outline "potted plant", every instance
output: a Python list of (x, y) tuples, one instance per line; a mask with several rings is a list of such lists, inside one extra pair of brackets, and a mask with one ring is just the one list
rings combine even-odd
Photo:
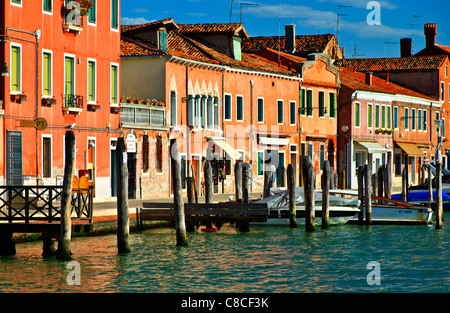
[(149, 99), (145, 99), (144, 101), (143, 99), (143, 104), (147, 104), (146, 105), (150, 104), (150, 100)]
[(142, 99), (138, 98), (136, 98), (134, 102), (136, 104), (140, 104), (142, 101)]
[(53, 96), (52, 98), (42, 98), (42, 104), (45, 105), (51, 105), (56, 104), (56, 100)]
[(127, 103), (132, 103), (133, 102), (133, 98), (131, 97), (127, 97), (126, 100)]

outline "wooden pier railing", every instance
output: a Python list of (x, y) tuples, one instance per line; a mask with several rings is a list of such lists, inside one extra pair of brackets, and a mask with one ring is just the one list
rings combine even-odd
[[(185, 203), (184, 208), (185, 218), (187, 222), (196, 221), (205, 222), (213, 220), (213, 221), (230, 222), (236, 221), (257, 222), (266, 222), (269, 214), (268, 208), (266, 203), (252, 203), (248, 204), (242, 203)], [(171, 221), (175, 220), (173, 203), (143, 203), (144, 208), (140, 212), (140, 216), (141, 220), (150, 220)]]
[[(22, 223), (26, 224), (35, 223), (58, 223), (61, 218), (61, 206), (62, 186), (0, 186), (0, 227), (6, 223)], [(77, 220), (85, 222), (92, 223), (93, 215), (93, 186), (84, 188), (73, 189), (71, 205), (72, 205), (72, 220)]]

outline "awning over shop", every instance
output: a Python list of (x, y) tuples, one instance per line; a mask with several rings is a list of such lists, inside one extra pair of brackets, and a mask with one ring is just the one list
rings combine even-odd
[(369, 154), (378, 153), (384, 153), (388, 150), (386, 148), (375, 142), (365, 142), (355, 141), (355, 143), (363, 148), (368, 151)]
[(270, 137), (264, 137), (260, 136), (259, 139), (259, 144), (263, 145), (272, 146), (285, 146), (289, 144), (289, 140), (288, 138)]
[(242, 156), (242, 154), (234, 149), (232, 146), (227, 143), (226, 142), (224, 137), (208, 137), (208, 139), (213, 141), (215, 145), (219, 146), (222, 149), (226, 152), (231, 159), (235, 160), (239, 160)]
[(425, 157), (425, 155), (422, 150), (417, 147), (418, 146), (412, 143), (409, 143), (395, 142), (407, 155), (417, 157)]

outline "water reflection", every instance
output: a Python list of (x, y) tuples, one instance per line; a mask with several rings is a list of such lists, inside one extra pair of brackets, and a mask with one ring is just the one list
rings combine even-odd
[[(292, 229), (285, 227), (255, 227), (248, 233), (239, 233), (235, 228), (226, 226), (217, 233), (188, 233), (189, 246), (181, 248), (175, 246), (175, 231), (171, 229), (156, 229), (130, 235), (131, 254), (117, 256), (116, 235), (88, 238), (77, 238), (72, 241), (73, 260), (81, 264), (81, 286), (68, 286), (66, 279), (69, 272), (66, 267), (67, 263), (50, 258), (41, 258), (42, 244), (38, 242), (17, 244), (17, 256), (0, 258), (0, 292), (237, 292), (435, 292), (449, 292), (449, 244), (448, 219), (446, 217), (443, 231), (436, 232), (433, 227), (419, 226), (400, 227), (384, 226), (361, 227), (352, 225), (335, 227), (325, 230), (318, 229), (313, 233), (305, 233), (304, 228)], [(366, 264), (374, 260), (381, 264), (381, 286), (375, 287), (367, 285), (366, 279), (368, 272)]]

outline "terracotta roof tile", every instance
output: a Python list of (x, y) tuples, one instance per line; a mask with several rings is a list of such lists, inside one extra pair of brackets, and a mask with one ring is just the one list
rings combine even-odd
[(142, 31), (143, 29), (150, 28), (158, 28), (162, 26), (173, 25), (171, 26), (176, 28), (179, 26), (174, 22), (173, 18), (168, 18), (162, 20), (154, 21), (147, 23), (143, 24), (129, 25), (122, 25), (121, 28), (121, 33), (124, 34), (128, 33), (132, 33), (136, 31)]
[(418, 56), (398, 58), (377, 58), (355, 59), (338, 60), (336, 63), (337, 66), (342, 66), (353, 69), (360, 72), (370, 71), (375, 72), (395, 71), (410, 70), (429, 70), (438, 69), (442, 64), (446, 56), (441, 55), (439, 56)]
[(248, 38), (248, 35), (242, 23), (211, 23), (207, 24), (179, 24), (180, 28), (178, 32), (186, 34), (215, 33), (224, 33), (228, 34), (237, 35), (241, 32)]
[[(304, 35), (296, 36), (296, 53), (320, 53), (324, 51), (329, 43), (335, 35), (329, 34), (321, 34), (319, 35)], [(267, 48), (275, 50), (278, 50), (279, 44), (280, 42), (280, 50), (283, 51), (285, 50), (285, 37), (283, 36), (280, 37), (276, 36), (264, 36), (260, 37), (251, 37), (243, 42), (243, 51), (250, 53), (254, 53)]]
[(121, 46), (121, 56), (138, 56), (161, 55), (167, 55), (167, 53), (161, 50), (151, 48), (145, 45), (131, 39), (125, 37), (121, 37), (120, 48)]
[(436, 101), (437, 100), (430, 97), (412, 90), (380, 78), (373, 75), (372, 78), (372, 84), (370, 85), (366, 84), (365, 73), (357, 72), (341, 67), (340, 78), (341, 85), (345, 86), (353, 90), (358, 90), (376, 92), (390, 94), (397, 94), (421, 98), (432, 101)]

